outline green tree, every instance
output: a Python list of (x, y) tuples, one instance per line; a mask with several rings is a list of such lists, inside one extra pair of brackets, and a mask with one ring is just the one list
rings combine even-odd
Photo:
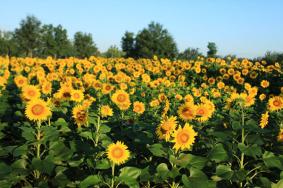
[(97, 48), (94, 42), (93, 41), (92, 35), (90, 34), (80, 32), (76, 32), (74, 36), (74, 46), (75, 52), (77, 57), (83, 58), (88, 57), (92, 55), (98, 55), (99, 53)]
[(14, 33), (9, 31), (8, 32), (0, 31), (0, 55), (5, 56), (5, 55), (12, 56), (16, 56), (18, 52), (17, 44), (14, 37)]
[(56, 52), (55, 47), (56, 49), (56, 43), (54, 35), (54, 26), (51, 24), (47, 25), (43, 25), (42, 27), (41, 38), (41, 45), (40, 52), (41, 56), (45, 57), (47, 56), (51, 56), (55, 57), (56, 56)]
[(162, 58), (168, 58), (173, 59), (177, 56), (178, 52), (176, 44), (173, 38), (166, 29), (164, 29), (162, 25), (158, 23), (152, 22), (147, 26), (149, 27), (145, 28), (137, 34), (135, 42), (135, 48), (137, 55), (137, 57), (150, 58), (151, 58), (155, 55)]
[(121, 44), (122, 42), (122, 49), (124, 53), (125, 51), (125, 57), (134, 57), (136, 56), (135, 51), (135, 42), (134, 33), (126, 31), (123, 37), (122, 38)]
[(178, 59), (187, 60), (195, 59), (199, 56), (202, 56), (202, 54), (200, 53), (198, 48), (187, 48), (187, 49), (180, 53), (179, 52)]
[(209, 42), (207, 46), (208, 49), (207, 54), (208, 57), (215, 57), (217, 53), (217, 47), (215, 43), (213, 42)]
[(32, 16), (27, 16), (26, 19), (21, 21), (20, 26), (20, 27), (15, 30), (15, 37), (20, 48), (24, 50), (25, 54), (25, 55), (30, 56), (32, 57), (35, 51), (36, 52), (37, 51), (39, 46), (40, 46), (40, 41), (41, 23), (36, 17)]
[(103, 55), (108, 58), (117, 58), (122, 57), (126, 54), (122, 51), (120, 50), (119, 49), (117, 46), (113, 45), (108, 48), (108, 49)]

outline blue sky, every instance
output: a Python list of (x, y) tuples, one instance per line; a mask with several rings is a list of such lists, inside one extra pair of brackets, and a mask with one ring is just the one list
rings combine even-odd
[(75, 32), (80, 31), (91, 33), (97, 46), (101, 51), (105, 51), (110, 45), (116, 45), (120, 47), (121, 38), (126, 30), (136, 33), (153, 21), (161, 23), (172, 35), (177, 43), (179, 51), (181, 51), (188, 47), (194, 47), (199, 48), (202, 52), (206, 52), (206, 46), (208, 41), (212, 41), (216, 43), (218, 47), (220, 55), (233, 54), (244, 57), (249, 57), (262, 56), (267, 50), (283, 52), (283, 0), (138, 0), (49, 0), (7, 0), (0, 2), (0, 30), (14, 30), (19, 24), (20, 20), (24, 18), (28, 15), (33, 15), (39, 18), (43, 23), (61, 24), (67, 29), (71, 39)]

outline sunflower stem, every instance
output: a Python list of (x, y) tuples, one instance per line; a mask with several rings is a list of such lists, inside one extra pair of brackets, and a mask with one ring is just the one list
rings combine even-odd
[(111, 184), (111, 188), (114, 188), (114, 184), (115, 172), (115, 165), (116, 164), (112, 163), (112, 175)]
[[(36, 156), (40, 161), (40, 155), (41, 157), (40, 153), (40, 149), (41, 145), (39, 142), (41, 137), (40, 127), (41, 129), (41, 123), (39, 120), (37, 123), (37, 128), (36, 128), (37, 130), (36, 139), (38, 143), (36, 145)], [(38, 179), (40, 178), (40, 172), (37, 170), (35, 170), (34, 173), (35, 178)]]
[[(241, 143), (244, 144), (245, 142), (245, 131), (244, 127), (245, 123), (245, 116), (244, 111), (242, 105), (241, 106), (241, 122), (242, 126), (241, 135)], [(244, 157), (245, 157), (243, 152), (241, 152), (240, 165), (240, 169), (244, 169)], [(243, 182), (241, 182), (240, 185), (240, 187), (243, 187)]]
[(101, 125), (100, 116), (98, 116), (96, 130), (95, 146), (97, 146), (99, 141), (100, 134), (99, 133), (100, 127)]

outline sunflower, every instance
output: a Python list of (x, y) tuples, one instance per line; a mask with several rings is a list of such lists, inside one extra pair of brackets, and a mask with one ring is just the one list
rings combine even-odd
[(110, 84), (108, 84), (104, 83), (102, 86), (102, 93), (104, 94), (108, 94), (112, 91), (114, 87)]
[(77, 102), (81, 102), (84, 98), (84, 96), (83, 91), (79, 90), (73, 90), (75, 89), (71, 90), (71, 100)]
[(174, 148), (177, 152), (180, 148), (181, 150), (190, 149), (194, 142), (195, 142), (195, 138), (197, 135), (198, 134), (194, 131), (193, 127), (186, 123), (184, 127), (182, 128), (180, 127), (174, 132), (173, 137), (174, 138), (173, 141), (175, 143), (173, 148)]
[(178, 115), (181, 116), (179, 117), (185, 121), (191, 120), (195, 117), (196, 113), (195, 115), (196, 111), (195, 106), (193, 103), (185, 103), (179, 107), (178, 110)]
[(265, 80), (262, 80), (261, 82), (261, 86), (264, 88), (266, 88), (270, 85), (269, 81)]
[(122, 110), (125, 110), (129, 108), (131, 103), (130, 100), (129, 94), (126, 91), (122, 90), (118, 90), (111, 96), (111, 100)]
[(269, 110), (272, 111), (277, 111), (282, 109), (283, 107), (283, 97), (279, 96), (275, 96), (271, 98), (270, 98), (268, 102)]
[(33, 85), (27, 85), (23, 87), (22, 90), (22, 94), (24, 98), (24, 99), (29, 100), (35, 99), (40, 97), (41, 94), (39, 89), (35, 86)]
[(138, 114), (143, 114), (145, 110), (145, 107), (144, 103), (137, 101), (133, 103), (133, 111)]
[(101, 105), (100, 112), (102, 117), (113, 116), (113, 112), (112, 108), (108, 105), (103, 105), (102, 107)]
[(45, 81), (42, 85), (41, 90), (43, 94), (47, 95), (52, 93), (52, 83), (48, 81), (46, 83)]
[(87, 108), (83, 107), (85, 106), (78, 105), (74, 107), (72, 111), (73, 117), (74, 118), (76, 123), (79, 129), (82, 125), (86, 125), (86, 124), (88, 120), (88, 113)]
[(161, 122), (159, 126), (157, 127), (156, 132), (157, 135), (159, 139), (166, 139), (164, 140), (169, 141), (171, 135), (175, 129), (177, 125), (177, 118), (176, 116), (173, 116), (169, 117), (165, 117)]
[(44, 121), (48, 119), (52, 114), (51, 111), (46, 102), (40, 99), (34, 99), (30, 101), (29, 101), (26, 106), (25, 113), (28, 119), (34, 121)]
[(127, 146), (122, 142), (120, 141), (115, 142), (117, 143), (113, 143), (108, 146), (107, 151), (107, 158), (114, 164), (115, 164), (119, 165), (124, 163), (129, 159), (130, 155), (130, 153)]
[(283, 128), (281, 128), (279, 133), (277, 137), (277, 139), (279, 142), (283, 142)]
[(19, 75), (15, 77), (14, 80), (14, 81), (18, 88), (19, 87), (20, 88), (27, 84), (28, 80), (27, 82), (27, 78), (21, 75)]
[(261, 128), (265, 128), (268, 123), (268, 119), (269, 117), (268, 110), (267, 112), (261, 115), (261, 117), (260, 124)]
[(200, 122), (204, 122), (208, 120), (211, 116), (212, 115), (212, 111), (210, 109), (211, 107), (209, 105), (205, 104), (200, 104), (196, 106), (196, 114), (197, 118), (196, 119)]

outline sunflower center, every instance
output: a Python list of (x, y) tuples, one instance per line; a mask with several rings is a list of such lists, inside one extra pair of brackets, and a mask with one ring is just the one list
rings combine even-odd
[(86, 112), (84, 111), (79, 111), (77, 114), (77, 119), (82, 122), (85, 121), (86, 117)]
[(107, 90), (111, 90), (111, 86), (106, 86), (105, 89)]
[(123, 94), (119, 94), (117, 97), (117, 101), (121, 102), (125, 102), (126, 100), (126, 96)]
[(204, 111), (205, 110), (202, 109), (198, 110), (198, 114), (201, 115), (205, 114), (204, 113)]
[(19, 84), (23, 84), (25, 82), (23, 80), (19, 80)]
[(182, 111), (182, 114), (185, 116), (190, 116), (192, 114), (190, 109), (186, 107), (186, 109), (185, 107)]
[(43, 113), (44, 111), (44, 106), (40, 104), (38, 104), (34, 105), (31, 109), (32, 113), (35, 115), (39, 115)]
[(274, 106), (280, 106), (280, 102), (277, 100), (276, 99), (273, 103)]
[(179, 138), (182, 143), (186, 143), (189, 139), (189, 135), (185, 133), (181, 133), (179, 136)]
[(77, 93), (75, 93), (74, 96), (74, 98), (80, 98), (80, 95)]
[(29, 90), (28, 93), (29, 96), (35, 96), (35, 91), (33, 90)]
[(64, 98), (69, 98), (71, 96), (69, 92), (64, 92), (63, 95)]
[(123, 150), (121, 148), (117, 147), (113, 149), (112, 154), (115, 158), (121, 158), (123, 155)]

